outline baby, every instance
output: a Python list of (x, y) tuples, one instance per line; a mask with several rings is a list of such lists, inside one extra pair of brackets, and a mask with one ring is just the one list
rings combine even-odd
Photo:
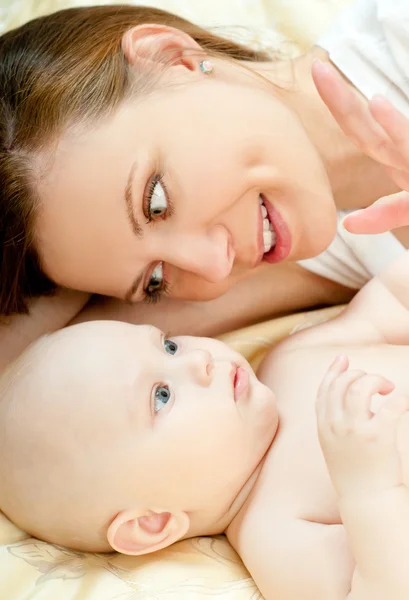
[(0, 508), (27, 532), (47, 541), (93, 552), (116, 551), (133, 555), (156, 551), (186, 537), (226, 533), (267, 600), (405, 600), (409, 599), (409, 255), (405, 253), (360, 291), (337, 319), (289, 337), (269, 354), (256, 377), (246, 360), (218, 340), (167, 336), (154, 327), (112, 322), (93, 322), (73, 326), (41, 340), (27, 351), (2, 379), (0, 410)]

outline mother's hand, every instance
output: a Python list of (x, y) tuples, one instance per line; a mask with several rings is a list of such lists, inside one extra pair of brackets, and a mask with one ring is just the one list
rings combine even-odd
[(344, 221), (345, 228), (352, 233), (379, 233), (402, 226), (409, 225), (409, 120), (404, 116), (385, 98), (377, 95), (368, 103), (356, 92), (347, 83), (334, 67), (328, 63), (322, 63), (318, 60), (313, 63), (312, 74), (315, 85), (322, 99), (348, 138), (360, 149), (371, 158), (384, 165), (390, 177), (403, 191), (379, 199), (369, 207), (355, 212), (347, 217)]

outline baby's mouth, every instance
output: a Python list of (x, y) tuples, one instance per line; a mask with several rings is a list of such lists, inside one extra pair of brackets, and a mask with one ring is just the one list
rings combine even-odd
[(249, 374), (247, 370), (243, 368), (238, 366), (233, 362), (232, 379), (233, 383), (234, 401), (238, 402), (241, 396), (245, 393), (248, 388), (249, 382)]

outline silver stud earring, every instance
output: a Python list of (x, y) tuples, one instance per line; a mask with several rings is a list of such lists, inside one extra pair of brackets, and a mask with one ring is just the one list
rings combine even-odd
[(206, 59), (206, 60), (201, 61), (199, 66), (200, 66), (201, 71), (205, 74), (209, 74), (213, 72), (214, 68), (213, 64), (210, 60)]

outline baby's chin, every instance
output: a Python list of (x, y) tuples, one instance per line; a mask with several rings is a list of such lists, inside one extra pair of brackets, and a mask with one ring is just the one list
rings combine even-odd
[(278, 409), (275, 395), (271, 388), (257, 378), (253, 370), (253, 375), (251, 376), (252, 396), (252, 402), (257, 414), (257, 422), (260, 438), (266, 445), (266, 449), (272, 441), (277, 431), (279, 419), (278, 414)]

